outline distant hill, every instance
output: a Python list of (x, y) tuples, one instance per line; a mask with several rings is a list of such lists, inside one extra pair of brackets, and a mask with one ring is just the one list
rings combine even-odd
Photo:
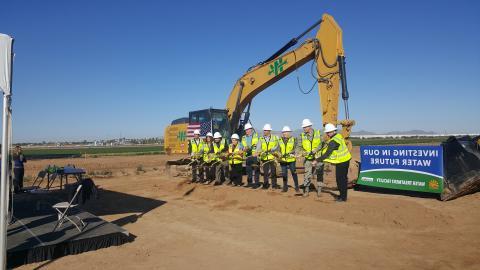
[(435, 135), (436, 133), (432, 131), (416, 130), (412, 130), (408, 131), (394, 131), (386, 133), (386, 135)]
[(358, 136), (373, 135), (377, 135), (377, 133), (363, 130), (359, 130), (361, 131), (352, 131), (351, 134), (353, 136)]
[[(363, 136), (384, 135), (437, 135), (437, 133), (432, 131), (416, 130), (400, 131), (378, 132), (373, 132), (365, 130), (362, 130), (358, 131), (353, 131), (351, 132), (351, 136)], [(292, 135), (298, 137), (304, 131), (301, 129), (296, 129), (292, 131)], [(273, 131), (273, 135), (274, 134), (279, 136), (281, 133), (281, 131)], [(260, 129), (256, 129), (257, 131), (260, 135), (262, 134), (262, 130)], [(339, 125), (339, 129), (341, 128)]]

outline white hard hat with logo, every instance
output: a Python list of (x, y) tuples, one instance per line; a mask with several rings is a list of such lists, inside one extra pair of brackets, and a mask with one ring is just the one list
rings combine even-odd
[(213, 134), (210, 132), (209, 131), (206, 135), (206, 137), (213, 137)]
[(338, 130), (336, 129), (338, 128), (334, 125), (330, 123), (328, 123), (325, 125), (325, 129), (324, 132), (326, 133), (330, 132)]
[(267, 124), (264, 125), (263, 130), (266, 131), (271, 131), (272, 129), (271, 125), (267, 123)]
[(200, 130), (196, 129), (197, 130), (194, 130), (193, 134), (196, 135), (200, 135)]
[(239, 135), (237, 134), (233, 134), (231, 137), (231, 139), (234, 139), (239, 140)]
[(311, 119), (303, 119), (302, 124), (302, 128), (309, 127), (307, 126), (311, 126), (314, 124), (309, 120)]
[(289, 126), (284, 126), (282, 130), (282, 132), (291, 132), (291, 130)]
[(252, 129), (253, 128), (251, 124), (250, 123), (246, 123), (244, 129), (245, 130)]
[(215, 132), (214, 135), (214, 139), (221, 138), (222, 138), (222, 134), (221, 136), (220, 132)]

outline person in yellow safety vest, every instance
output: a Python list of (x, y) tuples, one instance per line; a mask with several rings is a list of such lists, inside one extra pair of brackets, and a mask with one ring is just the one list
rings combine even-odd
[(272, 184), (271, 189), (279, 189), (276, 179), (276, 167), (275, 162), (276, 156), (275, 156), (278, 152), (279, 147), (278, 144), (278, 137), (271, 134), (272, 128), (270, 124), (265, 124), (263, 128), (263, 136), (259, 140), (256, 150), (255, 155), (259, 157), (261, 161), (263, 169), (264, 179), (263, 185), (262, 189), (268, 189), (269, 185), (268, 178), (270, 178)]
[(318, 162), (327, 162), (335, 165), (335, 169), (337, 186), (339, 190), (340, 194), (335, 201), (340, 202), (344, 202), (347, 200), (348, 180), (348, 173), (349, 165), (351, 158), (351, 154), (342, 135), (335, 132), (337, 129), (335, 125), (329, 123), (325, 125), (325, 132), (329, 139), (327, 142), (327, 147), (322, 150), (322, 155), (315, 160)]
[[(257, 133), (253, 129), (252, 125), (250, 123), (246, 123), (244, 128), (245, 130), (245, 134), (242, 138), (241, 142), (244, 148), (246, 159), (247, 187), (252, 188), (257, 188), (260, 186), (259, 181), (260, 173), (260, 169), (258, 165), (258, 160), (256, 156), (254, 156), (252, 152), (256, 149), (258, 142), (259, 138)], [(254, 183), (252, 180), (254, 176)]]
[(301, 152), (305, 159), (304, 164), (305, 170), (303, 187), (304, 185), (304, 197), (308, 196), (311, 182), (315, 172), (317, 179), (317, 196), (320, 197), (321, 193), (321, 189), (323, 185), (323, 163), (319, 162), (314, 164), (315, 156), (320, 155), (320, 151), (322, 147), (321, 134), (320, 130), (313, 130), (313, 123), (308, 119), (303, 119), (302, 124), (303, 131), (299, 139), (298, 148), (298, 152)]
[(295, 151), (297, 142), (296, 138), (291, 136), (291, 130), (289, 126), (284, 126), (282, 130), (282, 136), (279, 142), (281, 158), (280, 164), (282, 169), (283, 185), (282, 192), (288, 192), (288, 170), (290, 169), (294, 183), (295, 190), (298, 194), (299, 190), (298, 183), (298, 177), (296, 171), (296, 162)]
[(210, 184), (215, 178), (215, 161), (216, 161), (213, 144), (213, 136), (211, 132), (206, 133), (206, 139), (203, 148), (203, 159), (204, 163), (205, 179), (205, 184)]
[(194, 138), (190, 140), (189, 141), (188, 148), (188, 152), (192, 160), (191, 167), (192, 165), (192, 178), (191, 182), (194, 183), (198, 180), (199, 182), (203, 182), (203, 164), (202, 166), (203, 160), (203, 141), (200, 137), (200, 130), (196, 129), (198, 130), (194, 130)]
[(224, 175), (225, 179), (224, 184), (230, 184), (228, 165), (227, 157), (228, 151), (228, 145), (226, 141), (219, 132), (214, 132), (214, 141), (213, 145), (215, 156), (215, 161), (218, 163), (215, 167), (215, 185), (220, 185), (222, 182), (221, 176)]
[(231, 182), (234, 186), (239, 186), (239, 187), (243, 185), (242, 181), (243, 167), (244, 153), (244, 149), (240, 141), (238, 134), (233, 134), (231, 137), (232, 142), (229, 146), (229, 155), (228, 162), (230, 166), (230, 174), (229, 174)]

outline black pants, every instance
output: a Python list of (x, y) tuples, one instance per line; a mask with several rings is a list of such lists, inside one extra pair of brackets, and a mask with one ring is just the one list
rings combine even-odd
[(347, 194), (348, 186), (347, 188), (348, 182), (348, 174), (349, 164), (350, 160), (342, 163), (335, 164), (336, 170), (336, 178), (337, 186), (339, 190), (340, 194), (339, 198), (345, 201), (347, 200)]
[(191, 166), (192, 166), (192, 182), (196, 182), (197, 181), (202, 182), (204, 181), (203, 174), (203, 166), (202, 162), (203, 161), (197, 160), (193, 162)]
[(241, 185), (242, 183), (242, 172), (243, 168), (242, 163), (238, 164), (230, 164), (230, 178), (231, 182), (235, 185)]
[(251, 156), (250, 156), (246, 158), (246, 163), (247, 181), (250, 185), (251, 184), (254, 177), (255, 184), (259, 184), (260, 169), (258, 165), (258, 161), (257, 157)]
[(264, 186), (267, 186), (269, 183), (268, 178), (272, 179), (271, 180), (272, 186), (276, 186), (277, 185), (276, 172), (276, 167), (274, 162), (272, 161), (270, 162), (265, 162), (263, 165)]
[(17, 193), (23, 188), (24, 169), (25, 168), (14, 168), (14, 192)]
[(213, 162), (213, 161), (208, 163), (204, 163), (204, 165), (205, 177), (206, 181), (213, 181), (215, 178), (215, 165), (212, 166)]

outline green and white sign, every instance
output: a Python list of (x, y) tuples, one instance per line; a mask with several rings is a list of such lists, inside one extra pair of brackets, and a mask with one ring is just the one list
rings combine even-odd
[(362, 185), (386, 188), (435, 193), (441, 193), (443, 190), (444, 177), (443, 168), (443, 151), (441, 146), (361, 146), (361, 165), (360, 172), (357, 184)]

